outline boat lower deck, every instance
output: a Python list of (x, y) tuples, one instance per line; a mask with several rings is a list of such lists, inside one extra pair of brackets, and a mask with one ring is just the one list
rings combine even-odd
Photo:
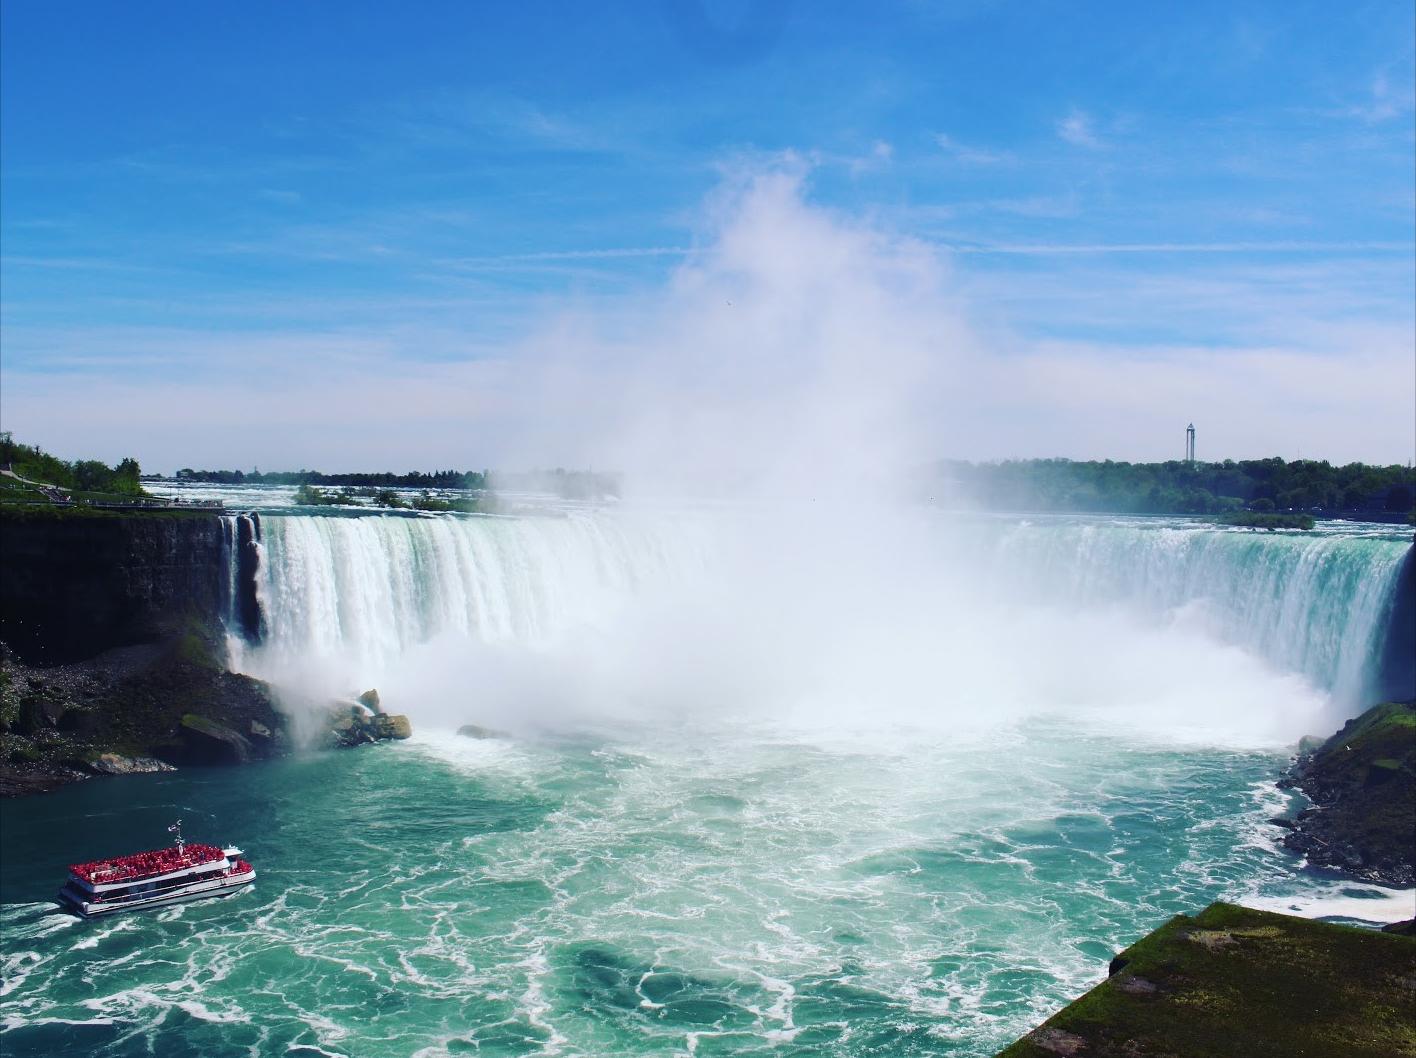
[(86, 918), (101, 917), (125, 911), (145, 910), (208, 898), (229, 896), (253, 882), (255, 878), (254, 868), (240, 873), (224, 874), (218, 877), (186, 882), (183, 884), (100, 900), (84, 899), (91, 894), (84, 893), (71, 884), (64, 887), (58, 894), (59, 901), (80, 916)]

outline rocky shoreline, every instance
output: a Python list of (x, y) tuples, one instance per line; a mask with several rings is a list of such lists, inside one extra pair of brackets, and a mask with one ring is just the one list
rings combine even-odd
[(1304, 855), (1311, 865), (1337, 870), (1361, 880), (1406, 888), (1416, 886), (1416, 702), (1393, 702), (1376, 706), (1346, 724), (1337, 734), (1315, 746), (1310, 739), (1279, 786), (1301, 791), (1313, 804), (1292, 818), (1277, 818), (1271, 821), (1287, 830), (1282, 842), (1289, 850)]
[[(193, 765), (238, 764), (283, 756), (296, 749), (294, 731), (268, 685), (227, 668), (227, 632), (258, 641), (262, 624), (254, 579), (262, 521), (256, 513), (217, 514), (170, 510), (69, 517), (63, 510), (0, 510), (0, 716), (0, 796), (30, 795), (94, 777), (168, 770)], [(373, 691), (356, 700), (331, 704), (312, 744), (344, 747), (409, 736), (408, 719), (384, 713)]]
[[(999, 1054), (999, 1058), (1052, 1058), (1058, 1056), (1185, 1058), (1306, 1054), (1381, 1055), (1416, 1054), (1416, 918), (1377, 930), (1342, 926), (1217, 903), (1194, 917), (1178, 916), (1112, 959), (1106, 980)], [(1416, 886), (1416, 701), (1381, 703), (1349, 722), (1329, 739), (1305, 738), (1294, 761), (1277, 786), (1302, 792), (1312, 804), (1292, 816), (1269, 820), (1287, 831), (1282, 844), (1315, 867), (1337, 871), (1354, 879), (1404, 888)]]
[[(154, 642), (112, 649), (84, 661), (44, 666), (27, 665), (0, 645), (0, 796), (22, 796), (97, 777), (174, 770), (183, 766), (240, 764), (286, 756), (296, 748), (289, 721), (265, 682), (225, 669), (223, 648), (212, 637), (195, 631)], [(332, 703), (324, 724), (324, 746), (343, 747), (410, 737), (408, 718), (383, 712), (375, 690), (349, 703)]]

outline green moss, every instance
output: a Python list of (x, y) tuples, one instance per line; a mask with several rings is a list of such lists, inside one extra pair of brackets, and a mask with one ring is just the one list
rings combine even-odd
[(1416, 1054), (1416, 1020), (1408, 1013), (1412, 981), (1416, 979), (1416, 939), (1215, 903), (1195, 917), (1178, 916), (1116, 957), (1117, 973), (1006, 1050), (999, 1058), (1054, 1058), (1059, 1051), (1041, 1044), (1070, 1037), (1082, 1041), (1076, 1053), (1089, 1056), (1125, 1055), (1129, 1058), (1229, 1058), (1238, 1054), (1259, 1058), (1341, 1054), (1350, 1058), (1383, 1058)]

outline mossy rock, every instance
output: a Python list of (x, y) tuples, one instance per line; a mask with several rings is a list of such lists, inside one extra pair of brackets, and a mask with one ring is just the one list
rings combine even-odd
[(1000, 1054), (999, 1058), (1054, 1058), (1061, 1053), (1089, 1058), (1292, 1058), (1296, 1057), (1391, 1058), (1416, 1054), (1416, 938), (1337, 925), (1217, 903), (1194, 917), (1178, 916), (1117, 956), (1105, 981)]
[(1286, 846), (1307, 855), (1310, 862), (1396, 885), (1409, 886), (1416, 880), (1416, 706), (1409, 702), (1378, 705), (1354, 719), (1292, 770), (1292, 783), (1304, 791), (1318, 809), (1299, 816), (1295, 830), (1284, 838)]

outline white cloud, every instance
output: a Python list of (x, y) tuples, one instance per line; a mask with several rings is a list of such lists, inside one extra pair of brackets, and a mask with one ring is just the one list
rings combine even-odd
[(1084, 111), (1074, 108), (1065, 117), (1058, 121), (1056, 128), (1058, 136), (1065, 141), (1076, 146), (1094, 149), (1103, 146), (1096, 133), (1092, 117)]

